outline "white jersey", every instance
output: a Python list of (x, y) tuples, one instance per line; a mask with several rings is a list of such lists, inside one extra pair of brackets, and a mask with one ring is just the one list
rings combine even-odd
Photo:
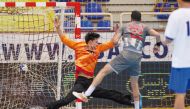
[(180, 8), (176, 10), (169, 16), (168, 23), (165, 32), (165, 36), (168, 40), (169, 39), (173, 40), (174, 46), (172, 57), (172, 67), (177, 68), (190, 68), (190, 8)]

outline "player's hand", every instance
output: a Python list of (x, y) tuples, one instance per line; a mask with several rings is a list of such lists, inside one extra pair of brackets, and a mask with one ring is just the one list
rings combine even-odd
[(60, 24), (60, 18), (58, 16), (56, 19), (55, 17), (54, 23), (54, 27), (55, 25), (56, 29), (59, 29), (60, 27), (61, 22)]
[(160, 46), (155, 45), (153, 49), (153, 53), (156, 53), (160, 52)]
[(115, 32), (119, 32), (119, 26), (120, 25), (116, 24), (113, 29)]

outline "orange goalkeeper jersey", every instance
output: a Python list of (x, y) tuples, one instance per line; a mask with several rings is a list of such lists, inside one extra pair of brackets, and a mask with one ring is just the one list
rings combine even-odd
[(75, 50), (75, 59), (76, 71), (76, 75), (77, 77), (78, 73), (82, 73), (81, 72), (88, 76), (93, 77), (94, 75), (94, 70), (100, 53), (114, 47), (114, 43), (111, 41), (105, 43), (99, 44), (93, 52), (91, 52), (87, 51), (86, 46), (87, 48), (87, 44), (84, 42), (77, 42), (69, 39), (68, 37), (62, 36), (61, 39), (62, 42), (69, 47), (70, 47), (70, 48)]

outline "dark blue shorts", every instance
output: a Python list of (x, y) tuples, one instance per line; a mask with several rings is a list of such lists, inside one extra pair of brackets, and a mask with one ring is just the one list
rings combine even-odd
[(177, 93), (185, 94), (188, 89), (190, 89), (190, 68), (172, 68), (171, 71), (170, 79), (169, 84), (169, 89), (173, 90), (176, 94)]

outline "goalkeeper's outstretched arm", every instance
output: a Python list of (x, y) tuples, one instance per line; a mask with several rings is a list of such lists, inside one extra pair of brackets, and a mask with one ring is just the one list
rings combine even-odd
[(76, 46), (74, 46), (78, 43), (74, 41), (69, 39), (66, 34), (65, 31), (60, 29), (60, 25), (61, 25), (60, 21), (57, 17), (54, 22), (55, 27), (58, 34), (62, 42), (66, 45), (73, 49), (75, 49)]
[(118, 45), (118, 42), (120, 38), (119, 31), (119, 26), (115, 27), (115, 28), (114, 32), (115, 31), (114, 35), (111, 39), (110, 41), (103, 43), (98, 46), (99, 51), (103, 52), (109, 49), (114, 47), (114, 46)]

